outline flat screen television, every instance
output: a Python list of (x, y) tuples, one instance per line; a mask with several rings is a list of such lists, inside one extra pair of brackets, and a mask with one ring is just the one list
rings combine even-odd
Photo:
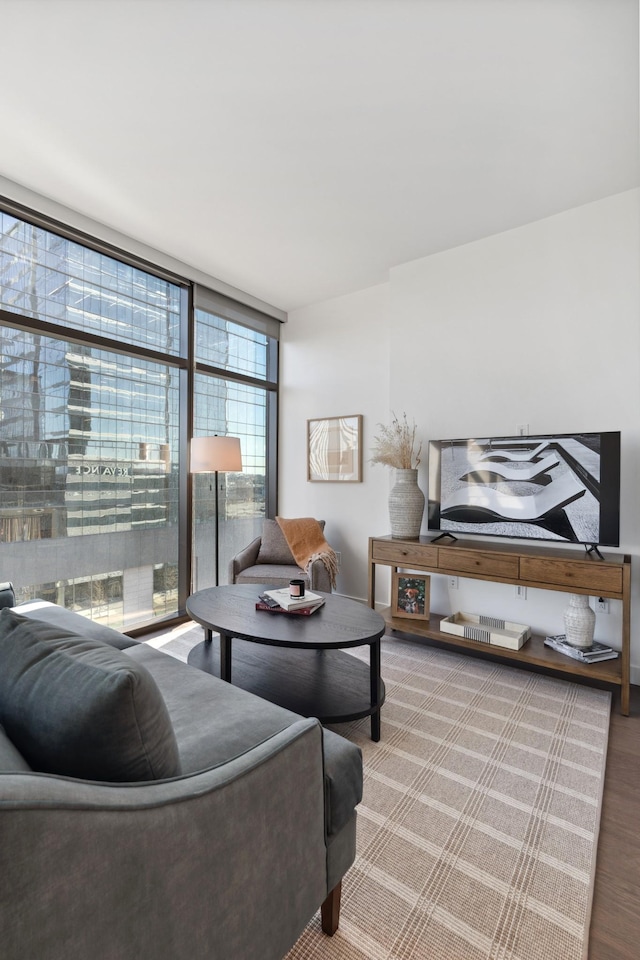
[(590, 433), (440, 440), (429, 443), (429, 464), (428, 529), (455, 537), (468, 534), (577, 543), (598, 546), (619, 546), (620, 482), (620, 432)]

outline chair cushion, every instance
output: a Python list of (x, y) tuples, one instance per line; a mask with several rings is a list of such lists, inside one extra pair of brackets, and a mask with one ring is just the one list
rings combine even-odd
[(268, 564), (291, 565), (297, 566), (290, 549), (279, 525), (275, 520), (265, 520), (263, 526), (263, 530), (260, 548), (258, 553), (257, 564)]
[(295, 565), (265, 564), (257, 564), (244, 570), (236, 576), (235, 583), (254, 584), (260, 584), (283, 587), (288, 586), (291, 579), (303, 579), (307, 587), (311, 588), (309, 575)]
[(5, 608), (0, 611), (0, 721), (13, 744), (31, 767), (37, 771), (85, 779), (112, 782), (132, 782), (170, 778), (180, 773), (178, 748), (165, 703), (150, 673), (124, 653), (98, 640), (88, 639), (59, 626), (19, 615), (15, 610)]

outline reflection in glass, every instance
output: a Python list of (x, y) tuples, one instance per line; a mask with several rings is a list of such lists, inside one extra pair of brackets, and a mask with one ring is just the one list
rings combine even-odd
[(196, 358), (204, 363), (226, 370), (240, 373), (262, 380), (267, 378), (268, 339), (265, 335), (254, 331), (233, 322), (201, 310), (196, 310)]
[(0, 211), (0, 307), (25, 316), (63, 324), (68, 328), (91, 332), (117, 341), (161, 350), (168, 355), (178, 355), (182, 288), (176, 285), (46, 230)]
[[(194, 404), (195, 414), (194, 436), (227, 435), (241, 438), (243, 473), (222, 473), (218, 475), (219, 491), (219, 514), (220, 584), (228, 583), (228, 561), (261, 532), (265, 513), (267, 390), (219, 378), (198, 374), (195, 378)], [(215, 492), (211, 474), (193, 474), (194, 559), (194, 590), (214, 585), (215, 579)]]
[[(134, 618), (167, 615), (167, 602), (159, 598), (157, 564), (173, 566), (177, 563), (178, 467), (178, 375), (172, 367), (4, 327), (0, 329), (0, 396), (2, 407), (0, 426), (0, 542), (27, 544), (29, 578), (22, 577), (17, 587), (30, 593), (30, 586), (55, 582), (57, 602), (92, 613), (94, 618), (121, 625)], [(55, 551), (38, 549), (38, 541), (59, 540)], [(166, 588), (177, 610), (177, 593), (174, 584)], [(129, 611), (123, 597), (135, 597)]]

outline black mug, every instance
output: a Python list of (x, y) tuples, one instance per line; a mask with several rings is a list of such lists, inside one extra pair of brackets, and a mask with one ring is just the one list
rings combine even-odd
[(303, 598), (305, 594), (305, 584), (304, 580), (300, 579), (290, 579), (289, 589), (290, 597), (293, 599)]

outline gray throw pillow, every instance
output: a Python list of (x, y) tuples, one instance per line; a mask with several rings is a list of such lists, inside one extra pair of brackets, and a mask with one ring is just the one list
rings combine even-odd
[(286, 565), (296, 565), (286, 540), (278, 523), (274, 520), (264, 520), (263, 529), (260, 548), (257, 559), (258, 564), (262, 563)]
[(97, 640), (86, 639), (54, 625), (21, 616), (9, 608), (0, 610), (0, 721), (8, 736), (33, 770), (78, 778), (111, 782), (134, 782), (169, 778), (180, 774), (178, 747), (165, 702), (150, 672), (125, 653)]
[[(261, 542), (256, 563), (261, 563), (285, 565), (297, 565), (278, 522), (274, 520), (264, 520)], [(325, 521), (321, 520), (320, 525), (324, 531)]]

